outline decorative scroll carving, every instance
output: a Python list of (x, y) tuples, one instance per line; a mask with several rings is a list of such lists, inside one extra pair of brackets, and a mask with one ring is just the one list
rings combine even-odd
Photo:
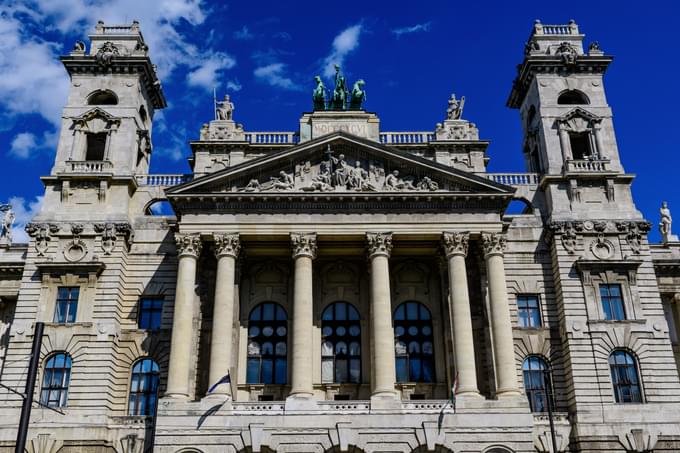
[(176, 234), (175, 238), (178, 254), (178, 256), (185, 256), (183, 255), (198, 257), (202, 249), (202, 242), (199, 234)]
[(230, 256), (236, 259), (240, 253), (241, 245), (238, 233), (230, 233), (228, 234), (214, 234), (215, 250), (215, 255), (218, 259), (223, 256)]
[(317, 237), (315, 233), (291, 233), (290, 235), (293, 259), (304, 256), (314, 259), (316, 257), (317, 247)]
[(57, 233), (60, 229), (58, 225), (52, 224), (42, 224), (30, 223), (26, 225), (25, 230), (30, 236), (35, 238), (35, 248), (39, 256), (45, 256), (45, 254), (48, 249), (49, 243), (51, 240), (51, 235)]
[(484, 251), (485, 256), (495, 255), (499, 254), (502, 255), (506, 247), (507, 239), (505, 234), (501, 233), (482, 233), (482, 243)]
[(369, 258), (380, 255), (388, 257), (391, 255), (392, 245), (392, 232), (370, 232), (366, 233), (368, 254)]
[(467, 256), (469, 239), (469, 232), (444, 232), (442, 238), (442, 243), (446, 256), (449, 257), (455, 255)]

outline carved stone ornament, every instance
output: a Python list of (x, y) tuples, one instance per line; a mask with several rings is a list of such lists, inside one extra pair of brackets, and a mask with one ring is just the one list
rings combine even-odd
[(469, 232), (444, 232), (442, 238), (442, 244), (447, 258), (451, 256), (458, 255), (467, 256), (469, 239)]
[(316, 257), (317, 247), (317, 237), (315, 233), (291, 233), (290, 235), (293, 259), (304, 256), (314, 259)]
[(577, 54), (576, 50), (573, 45), (567, 42), (562, 42), (557, 48), (554, 55), (560, 56), (565, 64), (570, 65), (574, 65), (577, 60)]
[(650, 231), (652, 224), (643, 220), (638, 222), (617, 222), (616, 225), (618, 231), (626, 233), (626, 240), (633, 253), (638, 255), (641, 253), (643, 237)]
[(591, 242), (589, 247), (592, 254), (597, 258), (603, 260), (612, 258), (614, 256), (615, 248), (612, 242), (606, 239), (603, 234), (599, 234), (595, 240)]
[(198, 257), (202, 249), (202, 242), (199, 234), (181, 234), (177, 233), (179, 234), (175, 234), (175, 238), (178, 254), (178, 256), (189, 256)]
[(238, 233), (231, 233), (229, 234), (214, 234), (214, 246), (215, 256), (218, 258), (225, 256), (230, 256), (236, 259), (240, 253), (241, 245)]
[(502, 233), (482, 233), (482, 243), (484, 250), (485, 256), (498, 255), (502, 255), (504, 252), (506, 247), (507, 241), (506, 235)]
[(78, 237), (73, 236), (75, 237), (66, 244), (64, 248), (63, 253), (65, 259), (70, 262), (78, 262), (84, 259), (87, 254), (88, 249), (86, 243)]
[(35, 238), (35, 248), (39, 256), (44, 256), (48, 249), (49, 243), (51, 240), (51, 235), (57, 233), (59, 230), (59, 226), (54, 224), (42, 224), (30, 223), (26, 225), (25, 229), (28, 235)]
[(101, 245), (105, 255), (111, 255), (111, 254), (115, 247), (116, 238), (116, 231), (115, 224), (111, 223), (107, 223), (105, 224), (95, 224), (94, 227), (95, 231), (102, 234), (101, 239)]
[(104, 67), (107, 67), (111, 65), (114, 56), (119, 56), (120, 52), (117, 46), (113, 42), (107, 41), (102, 46), (96, 53), (95, 58), (98, 64)]
[(392, 247), (392, 232), (370, 232), (366, 233), (368, 254), (369, 258), (380, 255), (388, 257), (391, 255)]
[[(582, 222), (574, 222), (568, 221), (566, 222), (552, 222), (549, 226), (554, 235), (560, 235), (562, 245), (569, 254), (575, 254), (578, 243), (578, 233), (583, 231), (584, 227), (587, 229), (592, 229), (596, 227), (594, 223), (590, 221)], [(597, 226), (599, 229), (599, 221)]]

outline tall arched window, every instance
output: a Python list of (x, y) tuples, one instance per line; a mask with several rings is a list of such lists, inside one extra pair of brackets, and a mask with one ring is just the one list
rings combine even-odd
[(45, 406), (52, 407), (65, 407), (67, 403), (68, 393), (71, 371), (71, 357), (66, 353), (60, 352), (52, 355), (47, 359), (44, 370), (43, 381), (41, 392), (40, 403)]
[(568, 90), (559, 95), (557, 102), (560, 105), (585, 105), (589, 104), (589, 100), (587, 96), (583, 92), (576, 90)]
[(617, 403), (642, 403), (642, 398), (636, 360), (632, 354), (626, 351), (620, 350), (616, 350), (609, 356), (609, 362), (615, 398)]
[(278, 303), (261, 303), (253, 309), (249, 318), (248, 335), (249, 339), (248, 344), (247, 383), (274, 384), (287, 384), (287, 316), (285, 311)]
[(328, 306), (322, 313), (322, 383), (361, 383), (361, 330), (359, 313), (352, 305), (346, 302), (337, 302)]
[(418, 302), (405, 302), (396, 309), (394, 315), (396, 373), (398, 382), (435, 382), (432, 320), (430, 312), (423, 304)]
[(149, 358), (139, 359), (133, 366), (132, 370), (129, 399), (129, 415), (142, 416), (154, 416), (156, 412), (158, 389), (160, 378), (160, 374), (159, 367), (156, 362)]
[(538, 356), (528, 356), (523, 363), (523, 373), (525, 390), (530, 406), (532, 412), (547, 412), (547, 400), (548, 396), (547, 394), (546, 371), (548, 368), (546, 361), (542, 358)]

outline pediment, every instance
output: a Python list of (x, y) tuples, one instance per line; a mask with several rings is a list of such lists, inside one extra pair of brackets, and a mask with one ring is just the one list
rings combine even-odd
[(336, 132), (311, 141), (246, 162), (168, 189), (166, 193), (171, 203), (178, 205), (179, 200), (194, 197), (202, 198), (247, 198), (251, 200), (275, 197), (318, 199), (321, 195), (325, 200), (345, 198), (362, 199), (388, 196), (393, 200), (405, 197), (425, 197), (434, 198), (462, 196), (492, 197), (498, 201), (511, 199), (514, 189), (479, 176), (459, 170), (343, 132)]
[(576, 107), (571, 110), (562, 116), (558, 118), (558, 121), (562, 121), (565, 122), (571, 120), (575, 118), (581, 118), (585, 120), (590, 121), (598, 120), (599, 118), (588, 111), (580, 107)]

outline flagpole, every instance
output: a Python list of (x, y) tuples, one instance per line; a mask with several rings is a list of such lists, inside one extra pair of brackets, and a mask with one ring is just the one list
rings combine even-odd
[(551, 434), (552, 445), (553, 447), (553, 452), (557, 452), (557, 445), (556, 436), (553, 418), (553, 389), (551, 377), (551, 371), (549, 367), (544, 370), (544, 380), (546, 389), (547, 403), (548, 415)]
[(216, 87), (214, 84), (213, 89), (213, 105), (214, 119), (217, 120), (217, 104), (216, 91)]

